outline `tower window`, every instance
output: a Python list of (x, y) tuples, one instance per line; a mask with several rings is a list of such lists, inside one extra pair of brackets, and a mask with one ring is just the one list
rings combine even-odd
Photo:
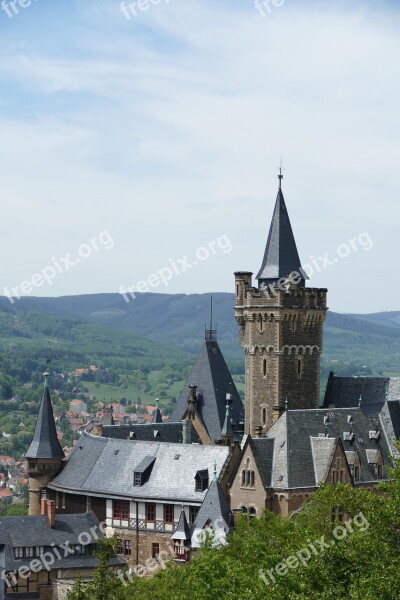
[(265, 359), (263, 359), (263, 376), (266, 377), (267, 373), (267, 360)]
[(300, 379), (302, 378), (303, 368), (302, 361), (303, 360), (299, 359), (297, 361), (297, 375), (298, 379)]
[(239, 284), (237, 284), (236, 287), (236, 296), (239, 297)]
[(263, 332), (263, 318), (261, 314), (260, 319), (260, 332)]
[(267, 412), (266, 408), (263, 408), (262, 411), (262, 420), (263, 426), (265, 426), (267, 421)]

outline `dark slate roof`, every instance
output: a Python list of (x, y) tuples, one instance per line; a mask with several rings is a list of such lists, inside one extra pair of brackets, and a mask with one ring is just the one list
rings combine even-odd
[[(277, 489), (288, 489), (307, 487), (315, 487), (318, 482), (318, 475), (326, 464), (334, 444), (320, 444), (314, 439), (326, 434), (331, 438), (342, 443), (345, 452), (357, 451), (360, 461), (360, 483), (376, 481), (368, 461), (367, 451), (379, 449), (382, 454), (383, 462), (386, 467), (391, 465), (391, 451), (382, 421), (377, 415), (368, 415), (360, 408), (347, 408), (345, 409), (323, 409), (289, 410), (272, 426), (268, 433), (268, 438), (273, 438), (275, 442), (274, 458), (272, 469), (272, 486)], [(369, 432), (377, 429), (380, 434), (378, 440), (370, 439)], [(348, 441), (344, 439), (344, 432), (354, 432), (354, 441)], [(324, 424), (324, 417), (328, 417), (328, 423)], [(351, 416), (351, 423), (347, 422)], [(315, 453), (321, 452), (321, 456)]]
[(207, 526), (211, 526), (216, 531), (220, 530), (226, 534), (233, 529), (234, 523), (233, 514), (229, 506), (218, 480), (213, 480), (209, 488), (192, 527), (191, 534), (192, 542), (194, 547), (199, 546), (199, 533), (204, 530)]
[(324, 408), (333, 407), (343, 408), (348, 407), (355, 407), (359, 406), (360, 396), (362, 404), (369, 403), (385, 402), (386, 396), (386, 390), (389, 389), (390, 378), (379, 377), (337, 377), (331, 371), (328, 380), (323, 405)]
[(152, 423), (162, 423), (163, 421), (160, 409), (157, 407), (153, 412), (152, 419)]
[[(173, 444), (156, 441), (148, 442), (108, 439), (84, 433), (71, 454), (64, 468), (49, 485), (50, 489), (72, 493), (83, 494), (112, 498), (138, 498), (160, 500), (174, 500), (178, 502), (202, 502), (206, 492), (195, 492), (195, 476), (198, 471), (204, 469), (212, 470), (212, 466), (216, 461), (218, 474), (220, 474), (229, 456), (229, 448), (224, 446), (189, 444)], [(147, 455), (156, 457), (151, 473), (147, 481), (140, 487), (134, 487), (133, 475), (136, 468)]]
[[(140, 424), (103, 426), (103, 437), (114, 439), (131, 439), (139, 441), (157, 441), (173, 443), (183, 443), (183, 434), (182, 432), (183, 426), (182, 422), (169, 422), (158, 423)], [(201, 443), (199, 436), (191, 424), (192, 430), (192, 443)]]
[(29, 459), (34, 459), (38, 458), (45, 459), (63, 459), (64, 455), (63, 451), (58, 441), (52, 406), (48, 386), (46, 385), (44, 389), (42, 400), (40, 406), (34, 433), (33, 438), (25, 457)]
[(170, 539), (177, 540), (189, 541), (191, 536), (190, 535), (190, 530), (184, 509), (182, 508), (177, 528), (173, 535), (172, 535)]
[[(49, 521), (46, 516), (26, 516), (0, 517), (0, 546), (5, 546), (4, 560), (3, 567), (6, 571), (11, 571), (19, 568), (23, 565), (29, 565), (33, 558), (15, 559), (14, 554), (14, 548), (21, 547), (44, 547), (46, 552), (53, 552), (53, 547), (67, 546), (71, 549), (77, 544), (82, 544), (80, 536), (83, 532), (88, 534), (85, 538), (84, 543), (96, 543), (97, 538), (102, 539), (104, 536), (99, 526), (99, 522), (92, 511), (84, 514), (64, 515), (56, 515), (55, 528), (50, 528)], [(70, 569), (96, 566), (98, 561), (92, 556), (74, 554), (63, 550), (59, 552), (61, 559), (54, 553), (54, 561), (52, 568)], [(125, 564), (122, 560), (115, 557), (109, 564)]]
[(171, 417), (169, 421), (176, 421), (182, 419), (188, 407), (187, 401), (189, 385), (197, 385), (197, 402), (196, 409), (210, 437), (213, 442), (221, 438), (221, 431), (225, 420), (226, 406), (226, 394), (230, 393), (232, 398), (231, 409), (231, 418), (236, 429), (243, 415), (243, 404), (218, 344), (215, 339), (205, 340), (184, 386)]
[[(286, 277), (290, 273), (295, 272), (300, 273), (301, 264), (298, 253), (289, 217), (281, 188), (279, 189), (277, 197), (265, 251), (261, 267), (257, 275), (258, 281), (267, 284), (271, 283), (282, 277)], [(299, 285), (303, 286), (305, 282), (303, 278)]]
[(271, 486), (272, 470), (275, 439), (261, 438), (253, 439), (249, 438), (249, 441), (252, 447), (254, 456), (263, 485), (265, 488)]

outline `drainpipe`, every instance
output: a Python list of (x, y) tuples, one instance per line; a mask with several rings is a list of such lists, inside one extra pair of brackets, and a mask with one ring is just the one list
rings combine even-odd
[(138, 500), (134, 501), (136, 502), (136, 565), (140, 564), (139, 563), (139, 521)]

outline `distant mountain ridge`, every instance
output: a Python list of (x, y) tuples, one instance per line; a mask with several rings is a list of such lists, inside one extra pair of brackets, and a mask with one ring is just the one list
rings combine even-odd
[[(100, 327), (133, 334), (185, 352), (197, 352), (203, 338), (204, 323), (210, 324), (210, 294), (159, 294), (151, 293), (139, 294), (127, 303), (122, 295), (113, 293), (67, 296), (51, 298), (26, 297), (12, 304), (5, 297), (0, 298), (0, 311), (29, 311), (61, 317), (79, 319)], [(400, 374), (400, 311), (376, 313), (370, 315), (342, 314), (329, 311), (325, 328), (323, 361), (363, 363), (375, 371), (379, 370)], [(231, 360), (243, 360), (243, 355), (239, 343), (234, 314), (234, 295), (229, 293), (213, 293), (213, 320), (217, 325), (219, 342), (226, 357)]]

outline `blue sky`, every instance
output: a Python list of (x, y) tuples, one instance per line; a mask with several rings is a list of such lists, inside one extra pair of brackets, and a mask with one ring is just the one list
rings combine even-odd
[[(106, 230), (113, 239), (112, 249), (101, 246), (88, 257), (34, 289), (33, 294), (42, 296), (115, 291), (145, 279), (186, 255), (196, 264), (150, 291), (186, 293), (233, 290), (233, 270), (259, 270), (276, 194), (278, 166), (283, 155), (285, 197), (303, 264), (328, 254), (332, 263), (311, 278), (311, 285), (329, 288), (329, 307), (346, 313), (399, 310), (400, 282), (396, 244), (398, 237), (400, 174), (399, 164), (400, 14), (398, 2), (302, 2), (287, 0), (256, 9), (253, 0), (220, 1), (160, 0), (127, 20), (118, 1), (65, 1), (35, 0), (10, 18), (5, 10), (0, 11), (0, 195), (3, 226), (0, 240), (2, 285), (0, 289), (16, 287), (67, 254), (76, 256), (79, 248)], [(203, 261), (193, 261), (195, 250), (225, 236), (233, 246), (230, 253), (219, 248)], [(347, 244), (351, 251), (339, 260), (337, 250)], [(367, 234), (374, 243), (361, 245)]]

